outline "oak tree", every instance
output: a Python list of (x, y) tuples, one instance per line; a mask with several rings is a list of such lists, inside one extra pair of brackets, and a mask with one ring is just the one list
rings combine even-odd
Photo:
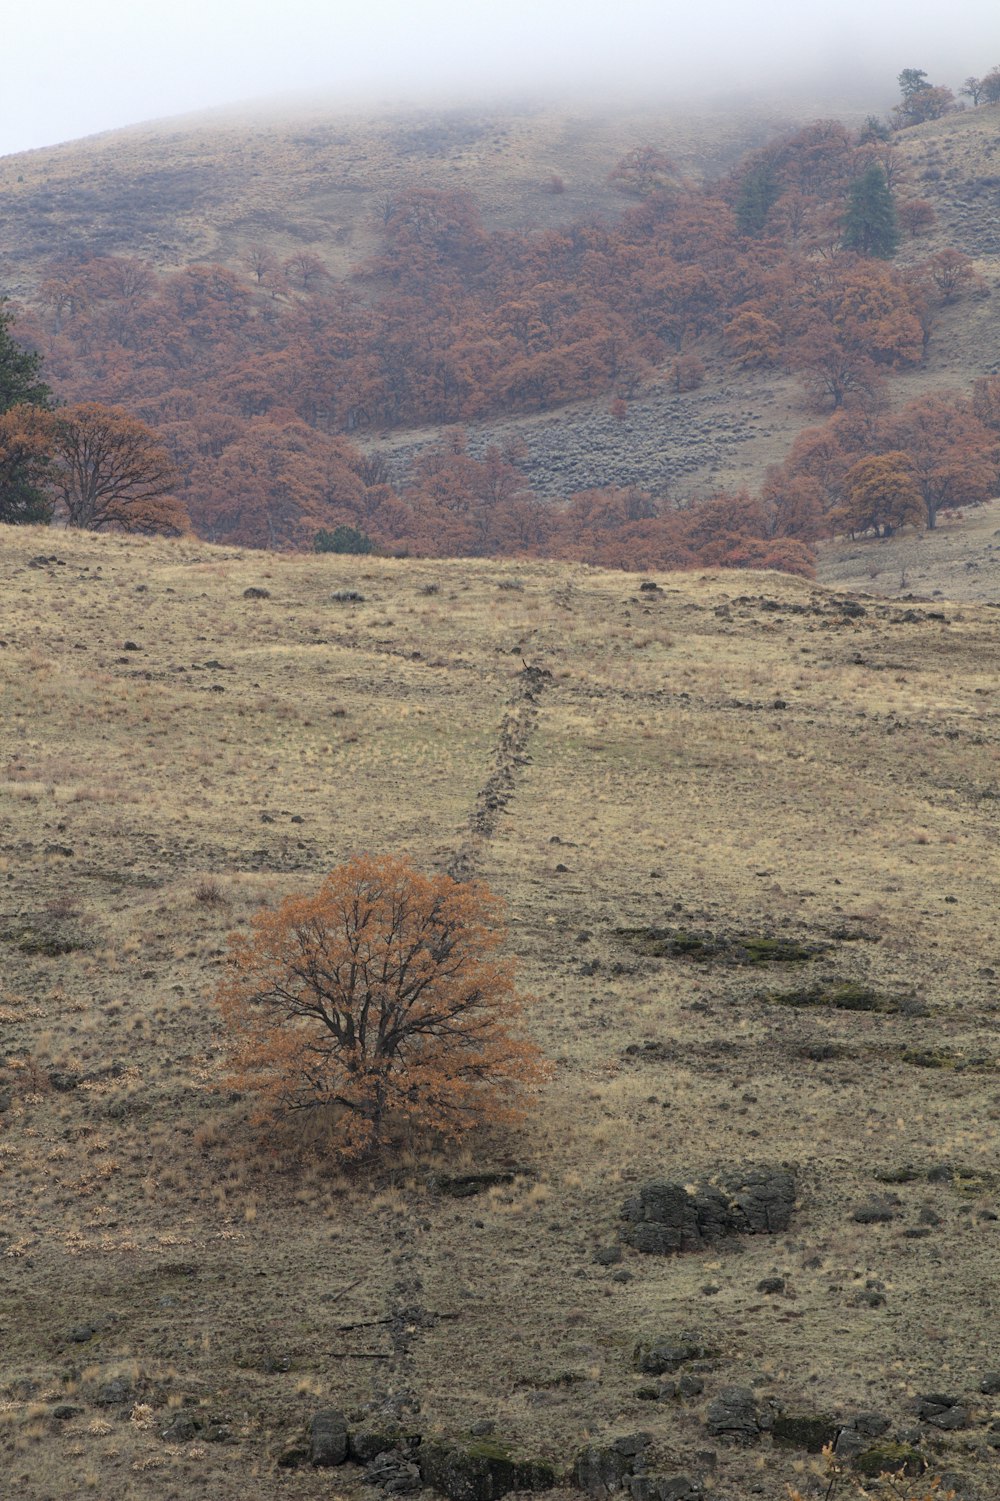
[(325, 1113), (335, 1148), (345, 1159), (362, 1157), (386, 1145), (397, 1132), (430, 1133), (454, 1140), (479, 1123), (516, 1120), (522, 1091), (547, 1075), (538, 1048), (513, 1033), (521, 1012), (511, 961), (500, 954), (504, 936), (499, 903), (484, 885), (422, 874), (406, 858), (356, 856), (330, 873), (315, 893), (289, 897), (277, 909), (258, 912), (248, 933), (230, 938), (228, 972), (216, 995), (225, 1025), (233, 1079), (261, 1099), (261, 1120), (303, 1111)]
[(120, 408), (84, 403), (58, 411), (53, 426), (52, 483), (68, 526), (80, 529), (178, 533), (186, 528), (187, 518), (183, 508), (171, 493), (177, 477), (168, 455), (152, 428)]

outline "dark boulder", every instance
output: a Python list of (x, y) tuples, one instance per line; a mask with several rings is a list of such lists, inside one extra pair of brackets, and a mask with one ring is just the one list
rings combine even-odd
[(317, 1412), (311, 1420), (309, 1436), (309, 1462), (316, 1467), (332, 1467), (344, 1463), (348, 1456), (349, 1441), (346, 1419), (342, 1413), (333, 1409), (324, 1409)]
[(763, 1431), (771, 1427), (770, 1415), (762, 1410), (750, 1388), (734, 1386), (724, 1388), (710, 1404), (707, 1413), (707, 1427), (713, 1436), (730, 1439), (742, 1443), (749, 1443), (757, 1439)]
[(692, 1188), (680, 1182), (655, 1181), (642, 1186), (624, 1205), (622, 1214), (627, 1224), (622, 1237), (636, 1249), (658, 1255), (700, 1250), (732, 1235), (782, 1232), (788, 1229), (797, 1194), (794, 1174), (784, 1167), (754, 1166), (724, 1176), (716, 1183), (701, 1183)]
[(512, 1491), (538, 1491), (552, 1489), (556, 1479), (553, 1467), (542, 1461), (514, 1457), (501, 1442), (484, 1438), (462, 1447), (440, 1442), (422, 1443), (418, 1457), (420, 1478), (424, 1483), (454, 1501), (494, 1501)]

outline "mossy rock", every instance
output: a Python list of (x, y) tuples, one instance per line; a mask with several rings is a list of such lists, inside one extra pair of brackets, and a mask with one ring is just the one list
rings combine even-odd
[(861, 1011), (888, 1014), (899, 1011), (900, 1003), (895, 997), (854, 982), (846, 982), (838, 984), (814, 985), (790, 991), (768, 993), (764, 998), (771, 1003), (798, 1008), (822, 1007), (852, 1011)]
[(454, 1501), (494, 1501), (512, 1491), (542, 1491), (554, 1488), (556, 1477), (553, 1466), (539, 1459), (516, 1457), (502, 1440), (483, 1438), (470, 1441), (461, 1446), (440, 1442), (424, 1443), (419, 1450), (419, 1468), (422, 1482)]
[(883, 1474), (895, 1474), (901, 1471), (908, 1476), (921, 1476), (928, 1466), (920, 1452), (907, 1444), (888, 1441), (873, 1445), (856, 1456), (853, 1462), (854, 1469), (864, 1477), (876, 1478)]
[(917, 1181), (923, 1177), (922, 1173), (911, 1165), (907, 1164), (902, 1166), (876, 1170), (873, 1175), (876, 1181), (885, 1184), (902, 1184)]
[(90, 940), (68, 929), (26, 926), (20, 929), (10, 929), (0, 932), (0, 940), (11, 945), (27, 956), (57, 957), (87, 949), (92, 946)]
[(827, 1415), (797, 1414), (785, 1414), (774, 1418), (772, 1433), (775, 1442), (805, 1450), (811, 1453), (819, 1453), (828, 1445), (835, 1443), (841, 1426)]
[(802, 963), (814, 958), (823, 946), (805, 944), (798, 940), (759, 934), (736, 933), (732, 935), (676, 928), (649, 927), (622, 927), (614, 930), (615, 934), (642, 955), (657, 958), (685, 958), (700, 962), (720, 961), (727, 964), (752, 966), (776, 963)]
[(946, 1050), (926, 1049), (905, 1049), (901, 1055), (901, 1061), (905, 1064), (916, 1067), (931, 1069), (945, 1069), (952, 1070), (959, 1066), (959, 1061), (956, 1056)]
[(996, 1060), (985, 1054), (967, 1057), (944, 1048), (905, 1049), (900, 1056), (903, 1063), (912, 1066), (933, 1069), (985, 1072), (996, 1071)]
[(752, 965), (772, 963), (801, 963), (813, 959), (817, 950), (796, 940), (774, 938), (763, 936), (743, 936), (736, 940), (738, 947), (745, 951), (746, 957), (745, 962)]

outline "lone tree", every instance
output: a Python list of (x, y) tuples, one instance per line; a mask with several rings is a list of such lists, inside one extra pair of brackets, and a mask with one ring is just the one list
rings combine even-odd
[(250, 934), (231, 937), (227, 973), (215, 996), (227, 1028), (233, 1082), (260, 1095), (264, 1120), (297, 1111), (324, 1111), (336, 1150), (347, 1160), (375, 1152), (400, 1130), (436, 1133), (453, 1140), (483, 1121), (502, 1122), (519, 1118), (518, 1095), (549, 1072), (536, 1046), (509, 1031), (521, 1012), (510, 961), (498, 956), (504, 935), (498, 903), (485, 886), (421, 874), (406, 858), (362, 856), (334, 869), (314, 894), (289, 897), (275, 910), (262, 910), (252, 920)]
[(58, 411), (54, 424), (52, 481), (69, 526), (83, 529), (178, 533), (189, 524), (183, 506), (170, 494), (177, 477), (169, 457), (153, 430), (121, 408), (85, 403)]

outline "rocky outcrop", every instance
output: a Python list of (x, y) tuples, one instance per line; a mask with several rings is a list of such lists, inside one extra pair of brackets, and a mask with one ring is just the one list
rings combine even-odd
[(672, 1254), (701, 1250), (731, 1235), (781, 1232), (788, 1228), (796, 1197), (795, 1175), (785, 1167), (753, 1166), (692, 1187), (677, 1181), (654, 1181), (643, 1186), (623, 1205), (623, 1239), (639, 1251), (657, 1254)]

